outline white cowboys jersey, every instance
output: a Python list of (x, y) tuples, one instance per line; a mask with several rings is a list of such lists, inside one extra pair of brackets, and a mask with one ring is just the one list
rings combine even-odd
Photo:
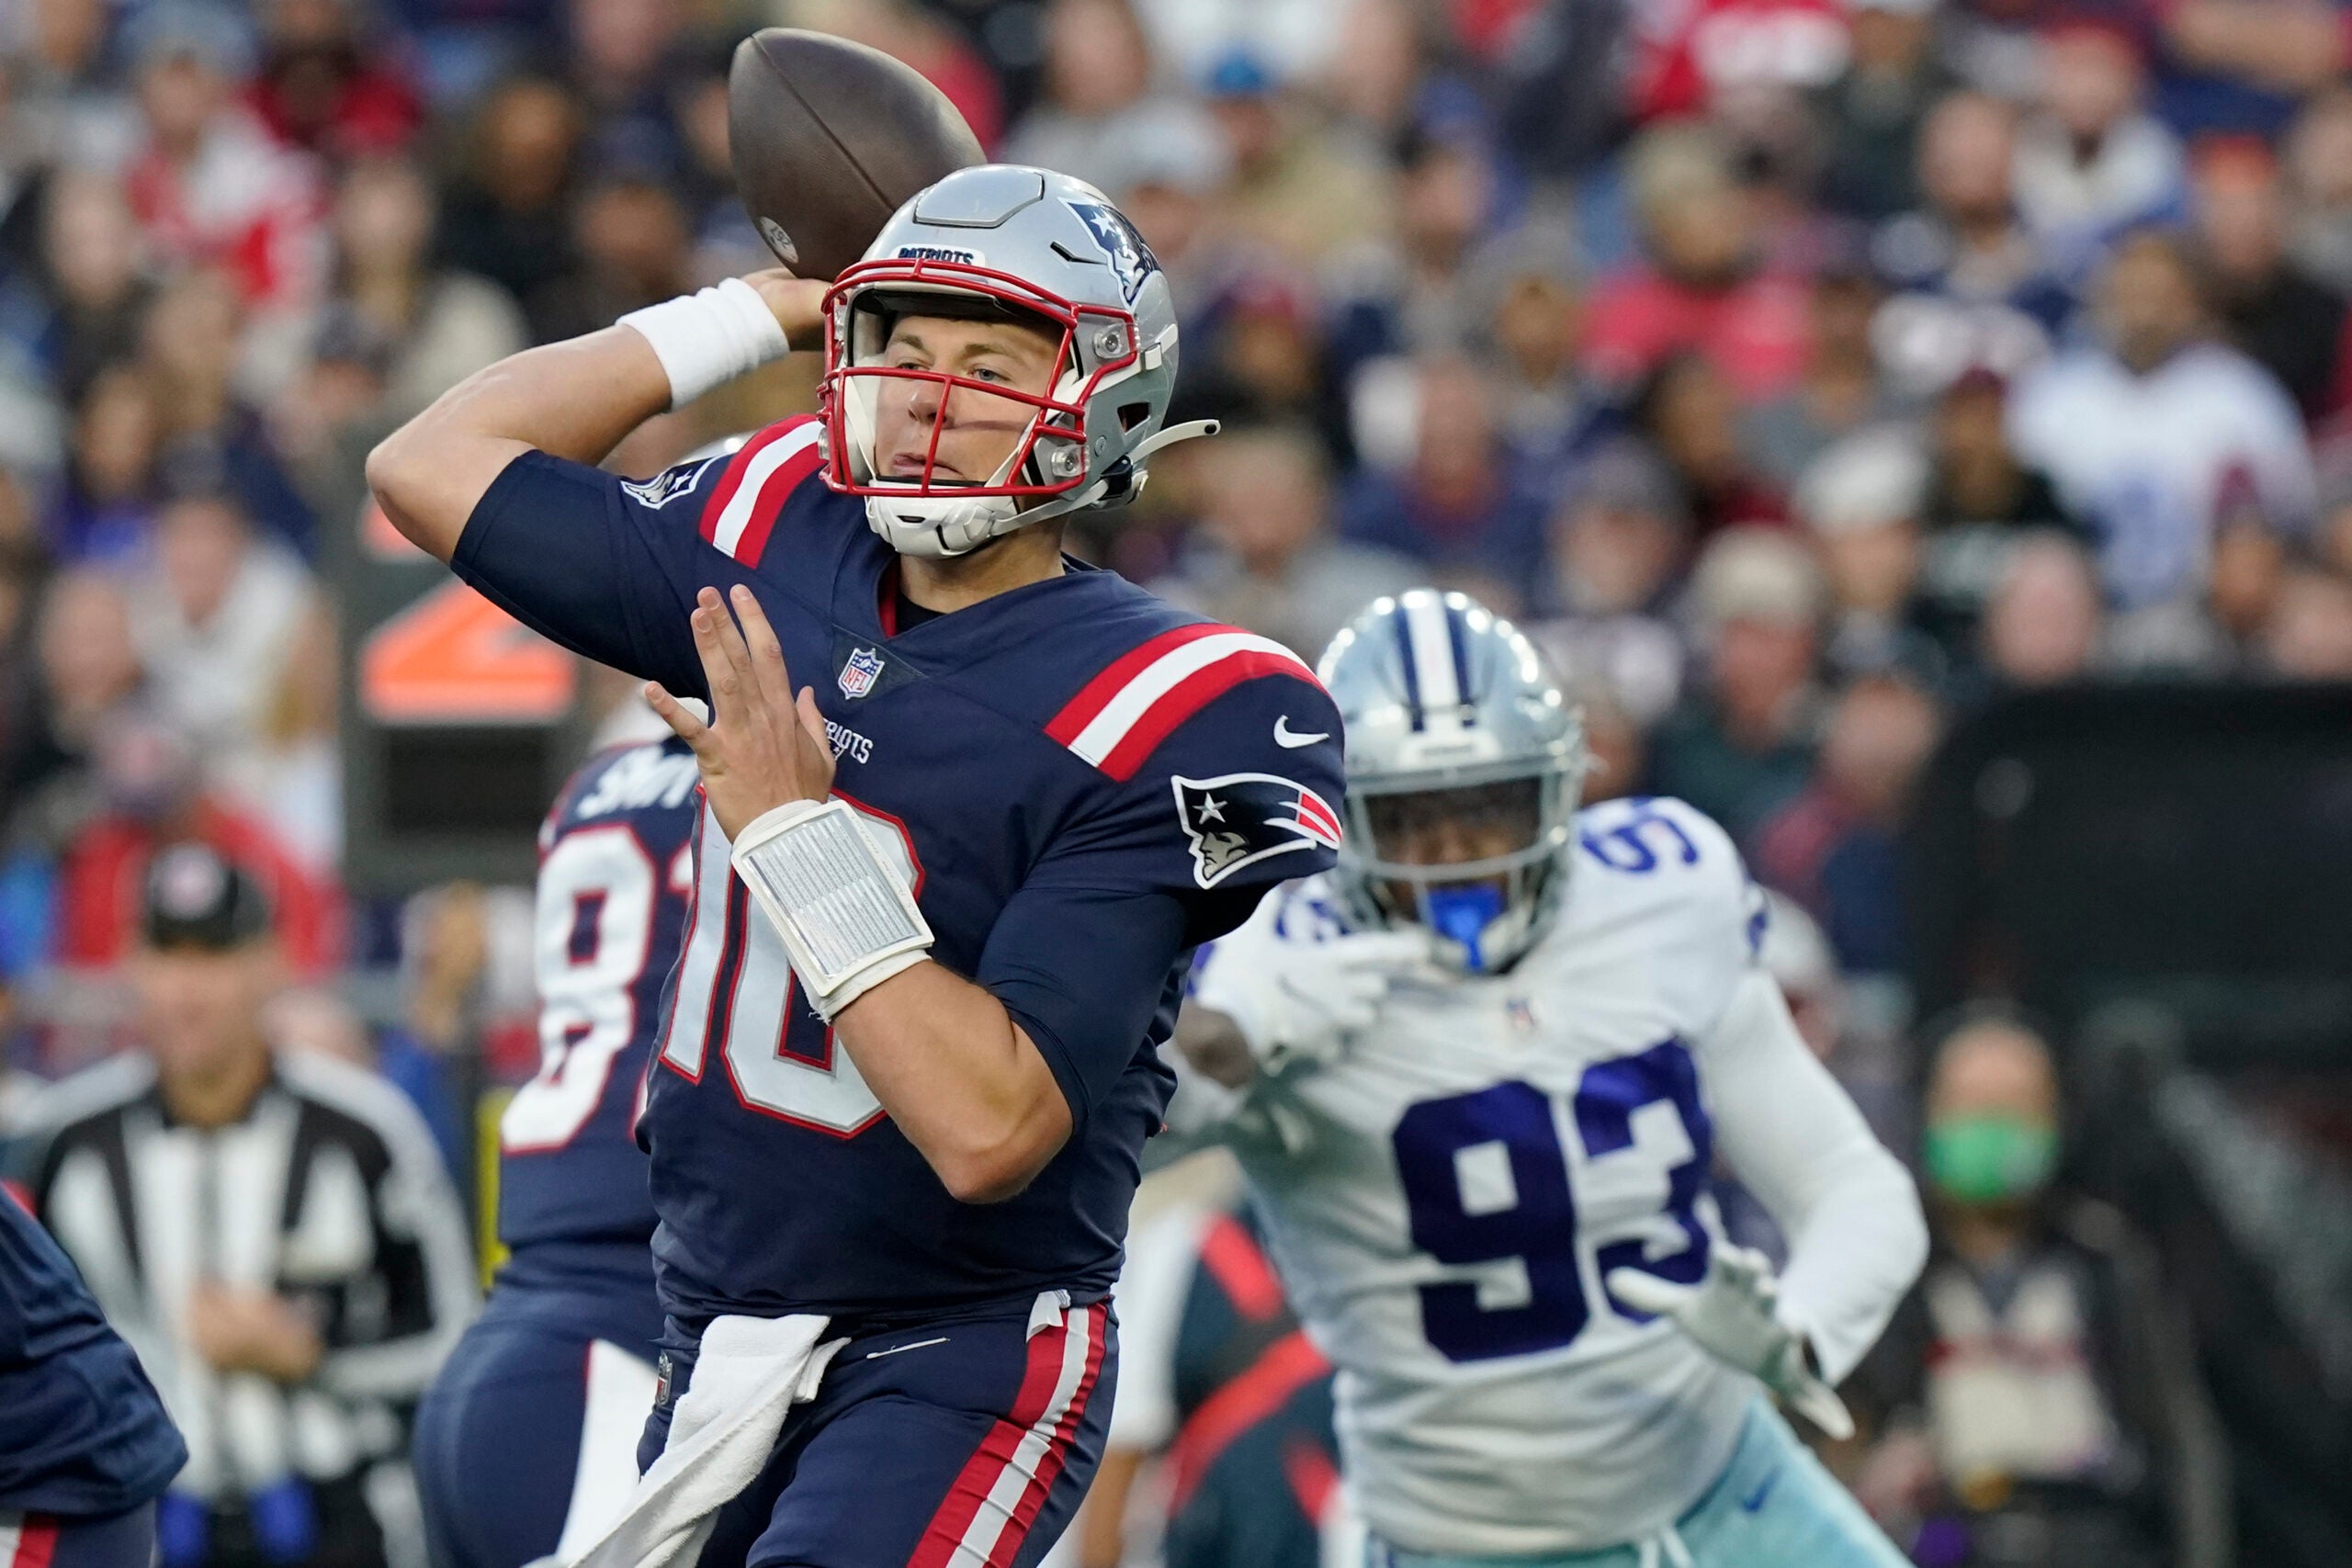
[[(1517, 1555), (1599, 1549), (1639, 1538), (1679, 1517), (1727, 1463), (1757, 1387), (1667, 1325), (1615, 1304), (1601, 1281), (1612, 1269), (1641, 1268), (1682, 1283), (1699, 1280), (1719, 1223), (1705, 1186), (1713, 1146), (1707, 1080), (1710, 1040), (1761, 935), (1761, 900), (1723, 830), (1679, 801), (1600, 804), (1580, 813), (1561, 910), (1547, 937), (1507, 976), (1398, 982), (1375, 1022), (1332, 1062), (1261, 1084), (1272, 1115), (1240, 1118), (1224, 1133), (1250, 1179), (1295, 1308), (1339, 1371), (1340, 1427), (1351, 1498), (1377, 1535), (1403, 1549), (1448, 1554)], [(1221, 964), (1277, 943), (1319, 941), (1344, 929), (1328, 881), (1318, 877), (1281, 888), (1217, 948)]]

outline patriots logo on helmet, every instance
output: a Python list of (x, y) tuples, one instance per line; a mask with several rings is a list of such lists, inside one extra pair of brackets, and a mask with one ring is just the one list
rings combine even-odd
[(1211, 888), (1241, 869), (1277, 855), (1317, 847), (1337, 848), (1342, 837), (1340, 818), (1316, 791), (1279, 775), (1244, 773), (1199, 781), (1180, 776), (1171, 779), (1180, 823), (1190, 845), (1195, 883), (1204, 889)]
[(876, 649), (859, 647), (851, 653), (838, 677), (838, 684), (844, 697), (853, 700), (864, 697), (871, 692), (886, 663)]
[(621, 488), (645, 506), (657, 509), (691, 491), (707, 468), (719, 457), (714, 457), (672, 467), (646, 480), (625, 482)]
[(1107, 257), (1127, 301), (1133, 304), (1150, 273), (1159, 269), (1159, 264), (1141, 235), (1125, 217), (1113, 209), (1096, 202), (1067, 201), (1066, 205), (1079, 217)]

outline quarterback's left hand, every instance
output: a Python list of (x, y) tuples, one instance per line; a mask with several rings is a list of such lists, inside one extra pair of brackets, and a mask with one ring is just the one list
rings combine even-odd
[(676, 734), (693, 748), (713, 813), (730, 842), (750, 822), (787, 801), (828, 798), (836, 761), (811, 690), (803, 687), (796, 698), (778, 638), (749, 588), (738, 585), (731, 594), (733, 615), (714, 588), (701, 589), (690, 623), (711, 696), (711, 721), (707, 724), (657, 682), (648, 682), (645, 697)]
[(1847, 1439), (1854, 1434), (1853, 1421), (1838, 1395), (1813, 1367), (1804, 1336), (1779, 1317), (1775, 1279), (1769, 1260), (1758, 1252), (1720, 1243), (1712, 1249), (1705, 1276), (1697, 1286), (1679, 1285), (1632, 1269), (1614, 1269), (1606, 1276), (1605, 1284), (1615, 1299), (1634, 1309), (1671, 1319), (1685, 1335), (1723, 1361), (1756, 1376), (1785, 1402), (1833, 1438)]

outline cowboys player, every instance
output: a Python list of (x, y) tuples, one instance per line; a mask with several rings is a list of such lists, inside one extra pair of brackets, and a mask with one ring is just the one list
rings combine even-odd
[[(1341, 782), (1337, 714), (1304, 663), (1268, 640), (1195, 619), (1059, 551), (1062, 518), (1132, 498), (1158, 446), (1177, 367), (1176, 314), (1166, 277), (1125, 219), (1086, 184), (1031, 167), (963, 169), (914, 197), (831, 287), (766, 274), (633, 312), (616, 327), (519, 355), (463, 382), (371, 455), (368, 474), (388, 517), (487, 595), (569, 648), (654, 682), (657, 705), (695, 750), (706, 791), (683, 952), (666, 987), (639, 1137), (650, 1153), (664, 1378), (639, 1455), (650, 1470), (595, 1562), (667, 1561), (698, 1540), (706, 1564), (1031, 1568), (1063, 1528), (1098, 1461), (1116, 1366), (1108, 1302), (1144, 1138), (1159, 1124), (1173, 1077), (1161, 1061), (1190, 949), (1237, 926), (1272, 883), (1329, 864)], [(824, 345), (823, 416), (771, 425), (735, 452), (634, 484), (591, 468), (637, 423), (786, 350), (789, 338)], [(711, 721), (692, 719), (668, 693), (709, 698)]]
[[(1579, 1568), (1892, 1568), (1903, 1559), (1802, 1446), (1764, 1394), (1768, 1389), (1834, 1435), (1850, 1430), (1832, 1387), (1867, 1350), (1921, 1265), (1926, 1232), (1911, 1181), (1802, 1042), (1770, 978), (1755, 965), (1761, 903), (1722, 829), (1680, 802), (1645, 798), (1576, 809), (1587, 757), (1579, 722), (1522, 636), (1460, 594), (1419, 591), (1376, 602), (1332, 643), (1319, 670), (1346, 722), (1348, 836), (1336, 871), (1284, 886), (1201, 958), (1178, 1038), (1193, 1066), (1178, 1104), (1211, 1120), (1244, 1165), (1296, 1309), (1339, 1371), (1339, 1423), (1347, 1482), (1385, 1566), (1577, 1564)], [(1784, 1272), (1723, 1241), (1706, 1180), (1719, 1150), (1792, 1241)]]

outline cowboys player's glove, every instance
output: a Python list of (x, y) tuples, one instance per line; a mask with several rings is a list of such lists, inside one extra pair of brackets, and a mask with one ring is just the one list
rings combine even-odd
[(1337, 1054), (1348, 1034), (1371, 1026), (1394, 978), (1428, 963), (1431, 952), (1426, 933), (1408, 931), (1340, 934), (1319, 942), (1221, 942), (1210, 952), (1195, 979), (1193, 999), (1232, 1020), (1263, 1070), (1275, 1071), (1291, 1060), (1325, 1061)]
[(1720, 1243), (1713, 1248), (1704, 1278), (1695, 1286), (1679, 1285), (1634, 1269), (1612, 1269), (1604, 1280), (1610, 1292), (1624, 1305), (1670, 1319), (1689, 1337), (1721, 1360), (1758, 1377), (1782, 1400), (1835, 1439), (1853, 1437), (1854, 1425), (1841, 1400), (1813, 1367), (1803, 1334), (1781, 1320), (1778, 1311), (1776, 1281), (1769, 1259), (1755, 1251)]

